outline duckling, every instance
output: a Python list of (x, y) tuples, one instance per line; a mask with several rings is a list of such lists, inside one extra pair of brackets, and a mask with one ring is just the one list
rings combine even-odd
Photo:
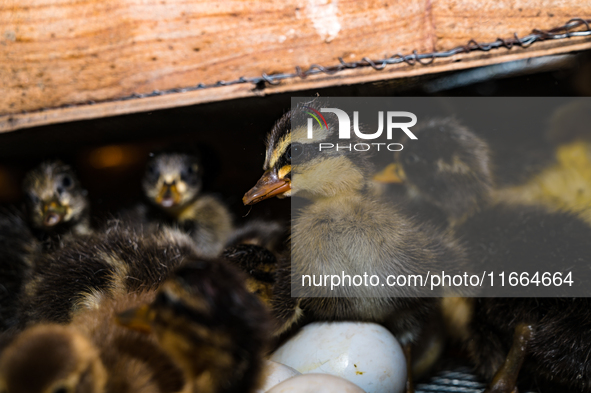
[[(276, 321), (276, 334), (280, 334), (305, 317), (312, 320), (352, 320), (377, 322), (386, 325), (404, 345), (414, 341), (436, 304), (436, 298), (418, 298), (421, 289), (413, 286), (380, 292), (378, 288), (362, 287), (358, 291), (346, 286), (335, 288), (334, 292), (313, 286), (301, 286), (300, 281), (304, 275), (314, 276), (345, 273), (350, 276), (368, 274), (376, 275), (385, 284), (387, 275), (410, 274), (424, 275), (429, 271), (453, 271), (464, 262), (462, 251), (452, 239), (430, 226), (417, 222), (392, 205), (384, 203), (375, 197), (369, 185), (370, 164), (367, 152), (360, 152), (343, 149), (318, 152), (318, 142), (339, 143), (337, 132), (338, 124), (331, 122), (325, 127), (313, 129), (313, 139), (307, 139), (306, 114), (303, 108), (289, 111), (277, 122), (268, 136), (264, 173), (258, 182), (243, 198), (244, 204), (253, 204), (274, 196), (281, 198), (296, 196), (308, 199), (311, 203), (301, 208), (293, 220), (290, 246), (291, 256), (283, 255), (278, 259), (272, 303), (272, 311)], [(346, 144), (358, 142), (352, 138)]]
[(26, 284), (20, 301), (19, 326), (24, 327), (35, 323), (44, 322), (68, 323), (79, 309), (93, 308), (106, 296), (113, 291), (122, 288), (130, 292), (157, 288), (186, 257), (197, 254), (197, 250), (191, 238), (186, 234), (171, 228), (151, 232), (135, 230), (126, 226), (119, 221), (113, 220), (102, 233), (79, 236), (69, 242), (67, 247), (55, 250), (38, 258), (32, 271), (31, 278)]
[(253, 220), (234, 230), (222, 254), (223, 258), (247, 273), (246, 285), (250, 292), (255, 294), (268, 306), (271, 302), (277, 266), (277, 257), (285, 252), (285, 246), (287, 242), (287, 229), (278, 222), (273, 221)]
[(18, 301), (24, 283), (31, 273), (35, 262), (41, 254), (60, 247), (66, 239), (90, 232), (87, 193), (82, 189), (71, 168), (59, 161), (47, 161), (28, 173), (24, 182), (24, 189), (27, 200), (26, 216), (14, 207), (0, 212), (0, 252), (3, 258), (0, 270), (0, 331), (14, 326), (17, 322)]
[(271, 221), (256, 219), (248, 222), (234, 229), (226, 244), (226, 248), (242, 244), (247, 245), (255, 245), (266, 249), (274, 253), (282, 253), (287, 239), (287, 228), (278, 221)]
[[(490, 203), (494, 185), (490, 149), (484, 141), (473, 134), (453, 117), (439, 119), (435, 119), (422, 125), (424, 129), (432, 130), (432, 132), (423, 132), (429, 139), (429, 143), (411, 143), (408, 138), (403, 139), (403, 150), (395, 155), (395, 163), (390, 164), (385, 170), (374, 176), (374, 180), (384, 183), (397, 183), (404, 182), (404, 193), (406, 193), (405, 208), (409, 209), (423, 218), (438, 223), (445, 221), (447, 225), (472, 215), (481, 206)], [(445, 174), (445, 177), (435, 177), (436, 173)], [(458, 149), (458, 144), (462, 145), (463, 149)]]
[(221, 260), (207, 260), (193, 259), (183, 264), (160, 288), (153, 303), (118, 314), (119, 323), (137, 330), (154, 333), (162, 347), (166, 349), (184, 371), (188, 384), (183, 391), (199, 393), (252, 393), (259, 386), (262, 367), (262, 357), (266, 349), (268, 333), (268, 317), (265, 307), (244, 286), (244, 276)]
[(25, 280), (33, 266), (35, 256), (41, 253), (41, 245), (33, 235), (23, 214), (13, 206), (5, 209), (0, 209), (0, 253), (1, 257), (0, 268), (0, 331), (3, 331), (15, 325), (18, 306), (18, 296)]
[(39, 325), (24, 332), (3, 352), (0, 361), (0, 391), (4, 393), (63, 393), (72, 391), (88, 393), (104, 393), (106, 381), (106, 371), (102, 363), (97, 349), (91, 344), (87, 338), (75, 329), (67, 326), (55, 325)]
[(232, 231), (232, 218), (227, 208), (213, 196), (201, 194), (202, 180), (202, 167), (197, 156), (180, 153), (161, 153), (154, 156), (148, 163), (142, 185), (145, 194), (151, 206), (139, 206), (137, 212), (149, 223), (163, 223), (170, 226), (175, 226), (190, 234), (203, 256), (210, 257), (218, 256), (223, 249)]
[[(454, 233), (463, 243), (470, 261), (481, 271), (547, 271), (578, 270), (577, 280), (582, 288), (589, 284), (587, 271), (591, 227), (574, 214), (549, 210), (543, 206), (515, 204), (495, 199), (488, 149), (483, 141), (455, 120), (446, 118), (427, 121), (413, 130), (418, 140), (403, 140), (404, 149), (394, 155), (398, 174), (407, 184), (409, 194), (435, 205), (447, 214)], [(500, 298), (487, 297), (467, 300), (460, 305), (466, 308), (466, 313), (459, 318), (465, 325), (456, 327), (460, 332), (479, 373), (492, 380), (486, 392), (512, 392), (515, 388), (522, 368), (522, 376), (531, 376), (542, 390), (556, 383), (562, 391), (566, 388), (589, 392), (591, 384), (591, 370), (587, 357), (591, 350), (591, 315), (588, 310), (591, 302), (588, 298), (570, 298), (528, 297)], [(520, 288), (516, 294), (521, 296), (533, 293), (534, 288)]]
[(498, 190), (499, 198), (517, 203), (538, 203), (543, 204), (550, 209), (575, 212), (591, 224), (591, 133), (588, 128), (591, 105), (588, 100), (575, 100), (560, 107), (551, 115), (546, 137), (555, 147), (555, 164), (547, 167), (526, 182), (512, 187), (506, 187)]
[(545, 137), (550, 143), (555, 144), (564, 145), (576, 141), (591, 141), (591, 133), (588, 126), (591, 121), (591, 102), (586, 98), (578, 98), (571, 101), (558, 107), (551, 115)]
[(68, 325), (50, 324), (39, 324), (24, 331), (7, 347), (0, 358), (0, 391), (8, 393), (52, 393), (71, 392), (92, 393), (115, 392), (126, 393), (160, 393), (181, 391), (185, 381), (182, 371), (162, 348), (153, 336), (143, 334), (118, 326), (115, 320), (115, 312), (153, 300), (155, 295), (154, 290), (141, 293), (132, 293), (120, 292), (112, 298), (105, 298), (96, 307), (88, 308), (77, 315)]
[(277, 273), (278, 264), (276, 255), (268, 249), (255, 244), (239, 244), (227, 248), (222, 252), (222, 257), (229, 262), (248, 274), (246, 278), (246, 286), (249, 291), (257, 295), (267, 306), (271, 306), (271, 300), (273, 297), (273, 290)]
[(26, 197), (27, 214), (34, 233), (43, 242), (45, 250), (61, 245), (64, 239), (71, 235), (87, 234), (91, 232), (90, 226), (89, 205), (86, 191), (82, 187), (71, 167), (58, 160), (42, 163), (26, 175), (23, 185), (23, 190)]

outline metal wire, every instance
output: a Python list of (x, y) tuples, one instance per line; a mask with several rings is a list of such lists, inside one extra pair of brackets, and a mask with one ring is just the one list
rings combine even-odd
[[(253, 77), (241, 77), (235, 80), (227, 81), (220, 81), (210, 84), (200, 83), (191, 87), (170, 89), (162, 91), (156, 90), (150, 93), (142, 94), (135, 93), (131, 95), (108, 101), (120, 101), (157, 96), (166, 94), (192, 91), (233, 85), (251, 83), (261, 90), (267, 85), (276, 85), (285, 80), (296, 78), (304, 79), (309, 76), (322, 73), (332, 75), (345, 70), (370, 67), (376, 71), (380, 71), (391, 65), (405, 63), (411, 66), (431, 64), (437, 59), (450, 57), (459, 54), (480, 51), (487, 52), (494, 49), (519, 47), (526, 48), (537, 42), (562, 39), (573, 37), (591, 36), (591, 19), (574, 18), (561, 26), (547, 30), (534, 29), (529, 35), (521, 38), (515, 33), (513, 37), (508, 39), (498, 38), (494, 42), (486, 43), (480, 43), (472, 39), (466, 44), (446, 51), (440, 51), (419, 54), (416, 50), (409, 54), (405, 55), (398, 53), (386, 58), (374, 60), (366, 57), (354, 62), (346, 62), (339, 57), (339, 63), (331, 66), (324, 66), (317, 64), (312, 64), (306, 71), (297, 65), (294, 73), (280, 73), (268, 75), (264, 72), (261, 76)], [(91, 104), (95, 102), (88, 102), (82, 104)]]
[(461, 367), (453, 370), (443, 371), (433, 377), (426, 383), (418, 384), (416, 388), (416, 393), (480, 393), (485, 389), (485, 384), (472, 374), (469, 368), (465, 367)]
[[(462, 366), (457, 366), (447, 370), (441, 371), (424, 383), (420, 383), (416, 386), (415, 393), (482, 393), (486, 386), (484, 382), (472, 372), (470, 367)], [(536, 393), (534, 392), (524, 392), (527, 393)]]

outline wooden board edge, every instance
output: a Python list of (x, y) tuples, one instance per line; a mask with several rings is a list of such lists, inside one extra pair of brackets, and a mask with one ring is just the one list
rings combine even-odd
[(408, 77), (466, 69), (530, 58), (561, 54), (591, 49), (591, 37), (582, 37), (563, 40), (537, 43), (528, 49), (514, 48), (510, 50), (502, 49), (492, 52), (475, 52), (457, 55), (427, 66), (418, 65), (412, 66), (404, 64), (390, 66), (381, 71), (376, 71), (369, 67), (342, 71), (334, 75), (318, 74), (303, 79), (297, 78), (286, 80), (277, 85), (268, 86), (264, 89), (258, 90), (250, 83), (203, 89), (180, 93), (171, 93), (158, 96), (125, 100), (117, 100), (36, 111), (32, 112), (6, 115), (0, 116), (0, 133), (8, 132), (45, 125), (121, 115), (235, 99), (260, 96), (334, 86), (373, 82)]

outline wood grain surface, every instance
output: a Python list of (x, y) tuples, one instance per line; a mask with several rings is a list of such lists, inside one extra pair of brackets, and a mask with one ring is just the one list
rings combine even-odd
[[(0, 5), (0, 131), (70, 120), (256, 95), (252, 85), (241, 85), (113, 103), (106, 102), (132, 94), (214, 83), (218, 81), (293, 71), (296, 65), (306, 68), (312, 64), (334, 65), (340, 56), (347, 61), (388, 56), (396, 53), (427, 52), (452, 48), (473, 39), (484, 42), (494, 41), (498, 37), (509, 38), (515, 33), (523, 37), (535, 28), (545, 29), (561, 25), (573, 17), (591, 18), (591, 8), (588, 0), (539, 1), (453, 0), (432, 0), (412, 2), (393, 0), (214, 1), (196, 0), (1, 0)], [(286, 82), (270, 88), (265, 94), (313, 87), (391, 78), (457, 68), (455, 61), (462, 59), (462, 68), (503, 61), (515, 57), (525, 57), (590, 48), (590, 39), (573, 38), (556, 42), (539, 43), (526, 50), (517, 49), (460, 55), (451, 61), (441, 61), (429, 67), (399, 65), (382, 72), (365, 69)], [(91, 101), (107, 103), (64, 108), (68, 104), (83, 104)], [(38, 112), (48, 108), (60, 108), (52, 111)], [(142, 105), (131, 101), (146, 101)]]

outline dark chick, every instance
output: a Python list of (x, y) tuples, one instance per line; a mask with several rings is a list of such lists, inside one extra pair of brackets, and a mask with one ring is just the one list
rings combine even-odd
[(60, 161), (46, 161), (27, 174), (24, 181), (23, 188), (26, 200), (27, 215), (34, 232), (39, 239), (44, 241), (46, 249), (59, 245), (64, 238), (71, 234), (85, 234), (90, 232), (89, 205), (87, 197), (87, 191), (83, 189), (72, 169)]
[(249, 291), (256, 294), (265, 304), (270, 304), (272, 297), (277, 267), (277, 257), (285, 252), (287, 241), (288, 231), (285, 226), (273, 221), (253, 220), (234, 230), (222, 255), (226, 260), (248, 273), (246, 284)]
[(30, 230), (27, 221), (21, 212), (14, 208), (0, 209), (0, 332), (16, 325), (17, 320), (18, 298), (25, 281), (33, 267), (35, 257), (41, 253), (41, 245)]
[(249, 275), (246, 278), (246, 287), (252, 293), (256, 294), (265, 304), (270, 305), (273, 297), (273, 290), (277, 274), (278, 265), (277, 260), (277, 255), (272, 252), (268, 249), (255, 244), (238, 244), (227, 248), (223, 252), (222, 257)]
[(93, 307), (80, 311), (67, 325), (49, 324), (39, 324), (24, 331), (4, 350), (0, 358), (0, 391), (7, 393), (65, 393), (69, 392), (90, 393), (116, 392), (121, 393), (165, 393), (180, 392), (186, 381), (181, 370), (166, 351), (159, 345), (155, 337), (126, 329), (118, 325), (115, 320), (115, 313), (154, 299), (154, 290), (137, 293), (120, 292), (105, 297)]
[(253, 245), (261, 247), (276, 253), (280, 252), (284, 249), (287, 238), (288, 231), (286, 226), (277, 221), (268, 221), (255, 219), (245, 223), (233, 230), (226, 246), (231, 247), (237, 245)]
[(191, 238), (178, 230), (166, 229), (152, 233), (130, 229), (115, 221), (109, 224), (106, 229), (99, 234), (80, 236), (69, 242), (68, 246), (45, 255), (38, 259), (32, 272), (32, 278), (27, 282), (22, 297), (18, 323), (23, 327), (34, 323), (45, 322), (67, 323), (78, 311), (95, 307), (104, 297), (117, 290), (133, 292), (157, 288), (184, 259), (195, 254), (196, 250)]
[(150, 203), (150, 207), (143, 207), (139, 209), (143, 220), (147, 223), (158, 223), (176, 227), (190, 234), (202, 255), (208, 257), (214, 257), (220, 254), (226, 243), (232, 230), (232, 218), (227, 208), (213, 196), (201, 193), (202, 183), (202, 168), (198, 158), (193, 155), (177, 153), (161, 153), (154, 156), (148, 163), (145, 175), (142, 184), (145, 195)]
[(99, 352), (85, 336), (75, 329), (60, 325), (39, 325), (20, 334), (2, 353), (0, 360), (0, 391), (4, 393), (59, 393), (70, 392), (93, 393), (103, 393), (106, 382), (106, 371), (100, 359)]
[[(464, 245), (470, 262), (476, 271), (529, 272), (531, 278), (535, 272), (557, 272), (573, 270), (581, 274), (572, 273), (580, 290), (589, 284), (587, 272), (589, 263), (591, 228), (576, 215), (565, 212), (548, 211), (545, 207), (504, 202), (493, 199), (494, 184), (491, 174), (488, 150), (483, 141), (454, 119), (431, 119), (413, 130), (418, 139), (403, 141), (405, 148), (395, 155), (398, 175), (405, 180), (410, 196), (435, 206), (445, 212), (456, 236)], [(460, 324), (453, 328), (461, 334), (479, 373), (492, 380), (487, 392), (511, 392), (515, 387), (519, 376), (537, 381), (538, 389), (546, 390), (555, 385), (560, 390), (590, 391), (591, 373), (588, 357), (591, 352), (591, 314), (588, 310), (591, 303), (587, 298), (512, 297), (508, 298), (489, 297), (465, 300), (467, 307)], [(513, 295), (526, 296), (537, 288), (516, 288)]]
[(378, 180), (391, 183), (404, 182), (408, 205), (417, 214), (423, 214), (427, 219), (457, 222), (472, 214), (481, 206), (489, 203), (494, 185), (488, 145), (460, 123), (452, 117), (427, 121), (413, 128), (413, 132), (422, 134), (418, 142), (405, 139), (402, 151), (395, 153), (395, 163), (390, 165), (387, 169), (377, 176)]
[(178, 230), (166, 229), (155, 232), (137, 232), (112, 221), (101, 234), (81, 235), (68, 242), (67, 246), (46, 253), (36, 261), (33, 271), (22, 295), (19, 313), (19, 327), (24, 330), (1, 354), (0, 387), (9, 393), (29, 392), (67, 392), (132, 392), (159, 393), (180, 391), (186, 382), (182, 371), (156, 341), (155, 337), (132, 331), (115, 324), (114, 313), (153, 301), (157, 289), (172, 273), (176, 267), (195, 255), (196, 251), (191, 238)]
[(119, 315), (120, 324), (142, 331), (154, 333), (162, 347), (175, 359), (184, 372), (188, 385), (183, 390), (196, 393), (252, 393), (259, 386), (262, 364), (262, 357), (267, 348), (269, 334), (267, 313), (260, 301), (243, 286), (244, 276), (221, 260), (212, 261), (193, 259), (182, 265), (162, 286), (153, 302), (138, 308), (129, 310)]
[(346, 274), (351, 275), (376, 274), (383, 284), (389, 274), (424, 274), (429, 271), (452, 269), (463, 262), (462, 250), (447, 236), (426, 225), (421, 225), (393, 206), (377, 200), (371, 191), (369, 175), (371, 169), (367, 153), (344, 150), (318, 151), (318, 142), (338, 144), (337, 124), (329, 123), (328, 128), (314, 128), (314, 139), (307, 139), (306, 118), (305, 111), (295, 110), (285, 114), (276, 124), (267, 139), (267, 151), (263, 175), (256, 185), (243, 197), (244, 204), (253, 204), (273, 196), (281, 197), (296, 196), (308, 199), (311, 203), (301, 208), (292, 221), (291, 253), (279, 258), (273, 291), (272, 308), (278, 324), (276, 334), (284, 331), (304, 317), (314, 320), (346, 320), (371, 321), (385, 324), (404, 345), (414, 341), (437, 303), (434, 298), (418, 298), (420, 289), (411, 286), (399, 291), (378, 294), (375, 288), (341, 286), (336, 289), (339, 297), (334, 297), (326, 290), (320, 290), (316, 287), (301, 287), (297, 297), (292, 297), (292, 275), (299, 283), (302, 275)]
[(90, 232), (88, 206), (86, 191), (82, 189), (71, 168), (57, 160), (43, 163), (28, 173), (24, 182), (24, 189), (27, 201), (26, 210), (23, 214), (15, 208), (3, 209), (0, 214), (0, 329), (4, 330), (15, 326), (20, 295), (25, 282), (30, 276), (37, 259), (43, 254), (61, 247), (67, 239)]

